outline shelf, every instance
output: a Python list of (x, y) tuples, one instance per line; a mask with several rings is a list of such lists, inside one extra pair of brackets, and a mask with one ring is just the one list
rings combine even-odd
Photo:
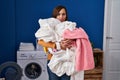
[(103, 51), (97, 48), (98, 49), (93, 49), (93, 53), (95, 62), (95, 68), (91, 70), (86, 70), (84, 76), (84, 80), (102, 80), (103, 66)]
[(103, 70), (102, 68), (97, 68), (90, 70), (86, 70), (85, 73), (84, 77), (86, 78), (83, 80), (102, 80), (102, 76)]
[(103, 51), (99, 49), (93, 49), (94, 59), (95, 63), (95, 67), (103, 67)]
[(102, 74), (103, 70), (103, 68), (94, 68), (96, 69), (87, 70), (85, 71), (85, 75), (90, 74)]

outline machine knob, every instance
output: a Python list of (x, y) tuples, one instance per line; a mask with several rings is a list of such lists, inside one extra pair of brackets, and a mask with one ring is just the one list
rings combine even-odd
[(108, 37), (107, 35), (106, 39), (113, 39), (113, 37)]

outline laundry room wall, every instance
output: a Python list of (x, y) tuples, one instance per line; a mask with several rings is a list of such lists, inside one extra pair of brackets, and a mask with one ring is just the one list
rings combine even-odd
[(16, 52), (15, 51), (16, 45), (15, 47), (16, 39), (16, 33), (15, 28), (16, 30), (15, 21), (15, 0), (0, 0), (0, 64), (6, 61), (13, 60), (14, 62), (16, 57), (15, 54)]
[(51, 14), (54, 7), (58, 5), (63, 5), (67, 7), (69, 20), (74, 21), (77, 23), (77, 27), (82, 27), (87, 33), (91, 42), (93, 43), (94, 47), (101, 48), (102, 50), (103, 40), (103, 25), (104, 7), (104, 0), (82, 0), (0, 0), (0, 29), (0, 39), (1, 37), (0, 44), (0, 63), (2, 63), (6, 61), (16, 61), (16, 52), (18, 49), (20, 41), (21, 42), (32, 42), (35, 46), (36, 40), (36, 39), (34, 35), (38, 28), (39, 28), (38, 19), (41, 18), (46, 18), (51, 17)]

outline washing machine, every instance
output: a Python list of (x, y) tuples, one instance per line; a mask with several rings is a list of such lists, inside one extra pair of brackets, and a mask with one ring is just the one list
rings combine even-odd
[(22, 75), (23, 73), (21, 80), (48, 80), (47, 65), (47, 57), (45, 53), (43, 52), (45, 51), (17, 51), (17, 63), (22, 69)]

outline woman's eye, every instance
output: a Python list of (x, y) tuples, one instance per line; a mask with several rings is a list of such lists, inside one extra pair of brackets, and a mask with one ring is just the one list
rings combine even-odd
[(63, 14), (63, 16), (67, 14), (63, 13), (62, 16)]

